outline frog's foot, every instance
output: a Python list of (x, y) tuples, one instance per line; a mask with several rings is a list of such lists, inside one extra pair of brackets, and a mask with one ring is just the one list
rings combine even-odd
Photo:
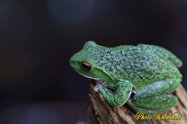
[(127, 102), (130, 107), (136, 112), (143, 112), (149, 114), (153, 114), (157, 112), (161, 112), (170, 110), (173, 107), (178, 103), (178, 100), (176, 96), (170, 95), (164, 94), (166, 95), (162, 95), (148, 98), (142, 99), (136, 99), (134, 96), (133, 98), (128, 100), (128, 102)]
[(102, 88), (103, 84), (104, 86), (106, 82), (104, 81), (99, 80), (95, 80), (96, 85), (94, 87), (94, 91), (97, 92), (98, 92), (99, 89)]
[(94, 87), (94, 91), (97, 92), (98, 92), (98, 90), (103, 86), (100, 84), (96, 84)]

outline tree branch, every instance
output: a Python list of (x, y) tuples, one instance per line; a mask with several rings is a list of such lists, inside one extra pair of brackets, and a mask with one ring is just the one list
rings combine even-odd
[[(135, 113), (133, 113), (129, 107), (125, 104), (125, 105), (121, 107), (115, 108), (110, 107), (105, 101), (101, 95), (94, 91), (94, 87), (93, 82), (94, 84), (93, 80), (90, 85), (90, 94), (89, 94), (92, 104), (91, 109), (93, 113), (94, 117), (95, 117), (99, 124), (140, 124), (138, 123), (145, 124), (186, 124), (187, 122), (187, 94), (185, 90), (182, 86), (182, 85), (178, 88), (177, 89), (173, 94), (177, 96), (179, 100), (179, 102), (176, 107), (172, 108), (170, 112), (164, 113), (165, 114), (176, 115), (174, 116), (180, 115), (178, 116), (182, 118), (179, 120), (153, 119), (142, 120), (140, 119), (137, 120), (135, 117)], [(174, 114), (175, 113), (177, 114)]]

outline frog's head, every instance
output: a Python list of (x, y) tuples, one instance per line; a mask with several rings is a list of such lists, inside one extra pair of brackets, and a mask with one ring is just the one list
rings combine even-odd
[(104, 47), (96, 44), (94, 41), (89, 41), (87, 42), (86, 42), (81, 50), (75, 54), (70, 58), (70, 64), (72, 68), (80, 74), (88, 78), (96, 80), (102, 80), (107, 82), (111, 82), (113, 80), (109, 74), (97, 64), (97, 62), (101, 55), (100, 53), (101, 53)]

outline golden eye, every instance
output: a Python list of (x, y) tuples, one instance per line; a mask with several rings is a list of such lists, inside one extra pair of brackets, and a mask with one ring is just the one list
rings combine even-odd
[(90, 71), (92, 68), (90, 64), (91, 63), (89, 63), (85, 61), (83, 61), (82, 64), (82, 66), (85, 70)]

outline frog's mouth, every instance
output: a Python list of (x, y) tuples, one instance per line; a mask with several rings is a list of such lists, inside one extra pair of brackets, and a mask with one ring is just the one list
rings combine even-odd
[(87, 78), (92, 79), (96, 81), (99, 81), (99, 79), (85, 75), (81, 73), (80, 72), (75, 70), (77, 73)]
[(106, 85), (106, 82), (97, 78), (91, 77), (83, 74), (78, 71), (76, 71), (77, 73), (81, 75), (94, 81), (95, 85)]

